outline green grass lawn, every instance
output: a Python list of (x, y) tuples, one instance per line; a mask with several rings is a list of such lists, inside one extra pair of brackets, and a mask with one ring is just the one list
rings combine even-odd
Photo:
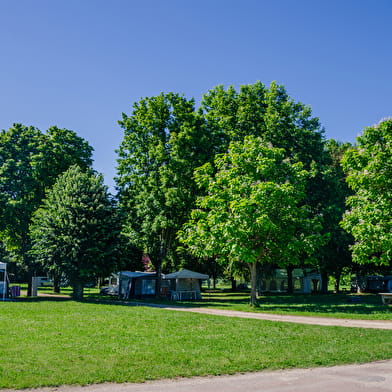
[[(383, 305), (379, 294), (366, 294), (356, 295), (348, 293), (323, 295), (319, 294), (314, 295), (304, 294), (286, 295), (288, 294), (271, 294), (263, 296), (259, 298), (259, 307), (253, 309), (249, 305), (249, 293), (240, 291), (236, 292), (232, 292), (228, 290), (212, 290), (203, 293), (203, 300), (199, 301), (183, 302), (168, 301), (153, 299), (139, 302), (152, 302), (192, 306), (209, 307), (232, 310), (260, 312), (312, 316), (378, 320), (392, 320), (392, 306)], [(85, 288), (85, 299), (102, 299), (97, 288)], [(53, 288), (49, 287), (40, 287), (38, 293), (53, 294)], [(70, 296), (72, 292), (71, 288), (62, 288), (61, 293)], [(359, 297), (361, 302), (350, 302), (354, 297)], [(117, 297), (107, 296), (106, 299), (116, 301)]]
[[(249, 293), (245, 292), (238, 292), (220, 291), (216, 290), (209, 293), (204, 292), (202, 301), (180, 302), (151, 300), (147, 302), (159, 302), (184, 305), (189, 306), (208, 307), (232, 310), (259, 312), (281, 314), (327, 317), (360, 319), (379, 320), (392, 320), (392, 307), (382, 304), (381, 297), (376, 294), (363, 294), (359, 296), (350, 294), (330, 294), (324, 295), (318, 294), (314, 295), (304, 294), (287, 295), (285, 294), (278, 295), (274, 294), (259, 297), (259, 306), (255, 308), (249, 307)], [(354, 297), (359, 297), (361, 302), (351, 302)]]
[(308, 367), (370, 361), (392, 358), (392, 331), (348, 328), (311, 326), (176, 312), (160, 309), (114, 304), (91, 303), (48, 299), (42, 299), (0, 303), (0, 322), (3, 330), (0, 339), (0, 388), (22, 388), (68, 384), (83, 384), (107, 382), (134, 382), (168, 377), (227, 374), (251, 371), (297, 367)]

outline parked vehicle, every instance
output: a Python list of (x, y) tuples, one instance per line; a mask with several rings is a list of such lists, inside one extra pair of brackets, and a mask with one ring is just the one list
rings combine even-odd
[(378, 275), (360, 276), (359, 275), (352, 278), (351, 285), (351, 292), (359, 292), (357, 291), (364, 292), (373, 293), (388, 292), (392, 292), (392, 276), (380, 276)]

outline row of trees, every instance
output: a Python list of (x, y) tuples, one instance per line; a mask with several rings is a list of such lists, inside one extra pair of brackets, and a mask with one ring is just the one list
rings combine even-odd
[[(56, 277), (66, 276), (72, 282), (76, 296), (81, 297), (84, 282), (92, 277), (104, 275), (133, 261), (140, 262), (142, 253), (147, 253), (157, 273), (182, 266), (199, 269), (210, 274), (225, 273), (229, 276), (250, 275), (252, 282), (251, 303), (256, 301), (256, 289), (260, 274), (273, 267), (287, 268), (289, 275), (295, 267), (317, 268), (323, 276), (323, 291), (327, 290), (328, 275), (333, 275), (338, 283), (342, 270), (352, 267), (352, 258), (362, 264), (390, 266), (391, 239), (389, 182), (390, 176), (392, 121), (387, 119), (378, 126), (366, 129), (356, 146), (326, 140), (318, 119), (312, 116), (310, 108), (289, 98), (283, 86), (273, 83), (268, 87), (259, 82), (239, 88), (218, 86), (204, 95), (199, 108), (195, 107), (195, 101), (173, 93), (142, 99), (134, 104), (130, 115), (123, 114), (120, 124), (124, 131), (124, 138), (118, 150), (117, 198), (110, 197), (100, 175), (91, 170), (91, 147), (73, 132), (52, 127), (44, 135), (39, 130), (18, 125), (0, 134), (0, 237), (7, 250), (31, 273), (41, 264)], [(350, 209), (344, 216), (347, 201)]]
[[(195, 266), (213, 275), (218, 270), (225, 270), (229, 275), (240, 274), (250, 269), (254, 288), (261, 272), (276, 267), (286, 268), (290, 274), (295, 267), (317, 268), (322, 275), (323, 291), (327, 292), (328, 276), (334, 275), (338, 291), (341, 272), (360, 268), (353, 267), (351, 248), (355, 252), (358, 237), (354, 222), (344, 216), (347, 197), (351, 207), (358, 193), (352, 179), (354, 167), (349, 163), (342, 168), (341, 161), (350, 162), (352, 156), (369, 147), (367, 137), (358, 140), (358, 147), (332, 140), (326, 141), (318, 119), (312, 116), (310, 108), (291, 99), (283, 87), (273, 83), (269, 88), (258, 82), (253, 85), (242, 86), (239, 90), (218, 86), (203, 96), (199, 109), (195, 108), (194, 102), (176, 94), (165, 94), (143, 99), (135, 104), (130, 115), (124, 115), (120, 124), (124, 130), (124, 139), (120, 147), (117, 183), (120, 205), (127, 213), (126, 230), (130, 240), (149, 253), (153, 264), (158, 271), (178, 265)], [(364, 135), (382, 128), (381, 133), (388, 132), (388, 121), (366, 130)], [(368, 268), (378, 268), (381, 263), (369, 263)], [(252, 302), (256, 295), (253, 290)]]
[(101, 176), (91, 170), (93, 148), (73, 131), (52, 127), (45, 133), (35, 128), (15, 124), (11, 129), (0, 132), (0, 256), (2, 260), (15, 262), (22, 268), (29, 283), (28, 294), (31, 294), (31, 278), (35, 273), (49, 272), (54, 277), (55, 289), (59, 290), (60, 279), (66, 279), (73, 285), (75, 298), (83, 297), (83, 285), (94, 277), (105, 276), (128, 258), (127, 251), (134, 253), (121, 233), (122, 219), (114, 199), (108, 192)]

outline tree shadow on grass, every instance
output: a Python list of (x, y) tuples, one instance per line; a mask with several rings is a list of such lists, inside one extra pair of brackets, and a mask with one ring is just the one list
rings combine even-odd
[[(213, 308), (214, 307), (233, 310), (274, 313), (288, 313), (293, 314), (314, 313), (322, 315), (345, 314), (369, 315), (376, 314), (391, 314), (391, 309), (381, 303), (381, 298), (377, 295), (360, 295), (360, 302), (351, 302), (353, 296), (349, 294), (305, 295), (301, 294), (287, 295), (266, 295), (259, 298), (259, 305), (256, 309), (249, 306), (249, 298), (245, 292), (238, 293), (220, 293), (218, 296), (215, 292), (209, 296), (205, 293), (203, 300), (195, 301), (172, 301), (164, 299), (134, 300), (120, 300), (116, 298), (106, 296), (88, 295), (83, 299), (78, 302), (107, 305), (122, 306), (155, 306), (161, 308), (178, 307), (182, 308), (187, 307)], [(27, 298), (20, 298), (15, 301), (32, 302), (57, 302), (76, 301), (71, 297), (61, 297), (52, 295)]]

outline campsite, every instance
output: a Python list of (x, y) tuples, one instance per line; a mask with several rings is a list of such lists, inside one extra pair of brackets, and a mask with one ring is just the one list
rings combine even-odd
[[(208, 377), (217, 381), (215, 391), (230, 392), (217, 380), (222, 376), (276, 372), (292, 391), (350, 391), (351, 379), (342, 377), (344, 387), (324, 389), (315, 375), (308, 389), (299, 387), (289, 370), (325, 375), (336, 366), (370, 366), (355, 390), (375, 392), (392, 391), (392, 50), (392, 1), (226, 0), (114, 0), (0, 0), (1, 71), (0, 76), (0, 392), (104, 392), (123, 392), (154, 379), (160, 387), (186, 377), (193, 391), (207, 392)], [(234, 391), (284, 391), (260, 384)], [(374, 361), (388, 363), (372, 374)]]

